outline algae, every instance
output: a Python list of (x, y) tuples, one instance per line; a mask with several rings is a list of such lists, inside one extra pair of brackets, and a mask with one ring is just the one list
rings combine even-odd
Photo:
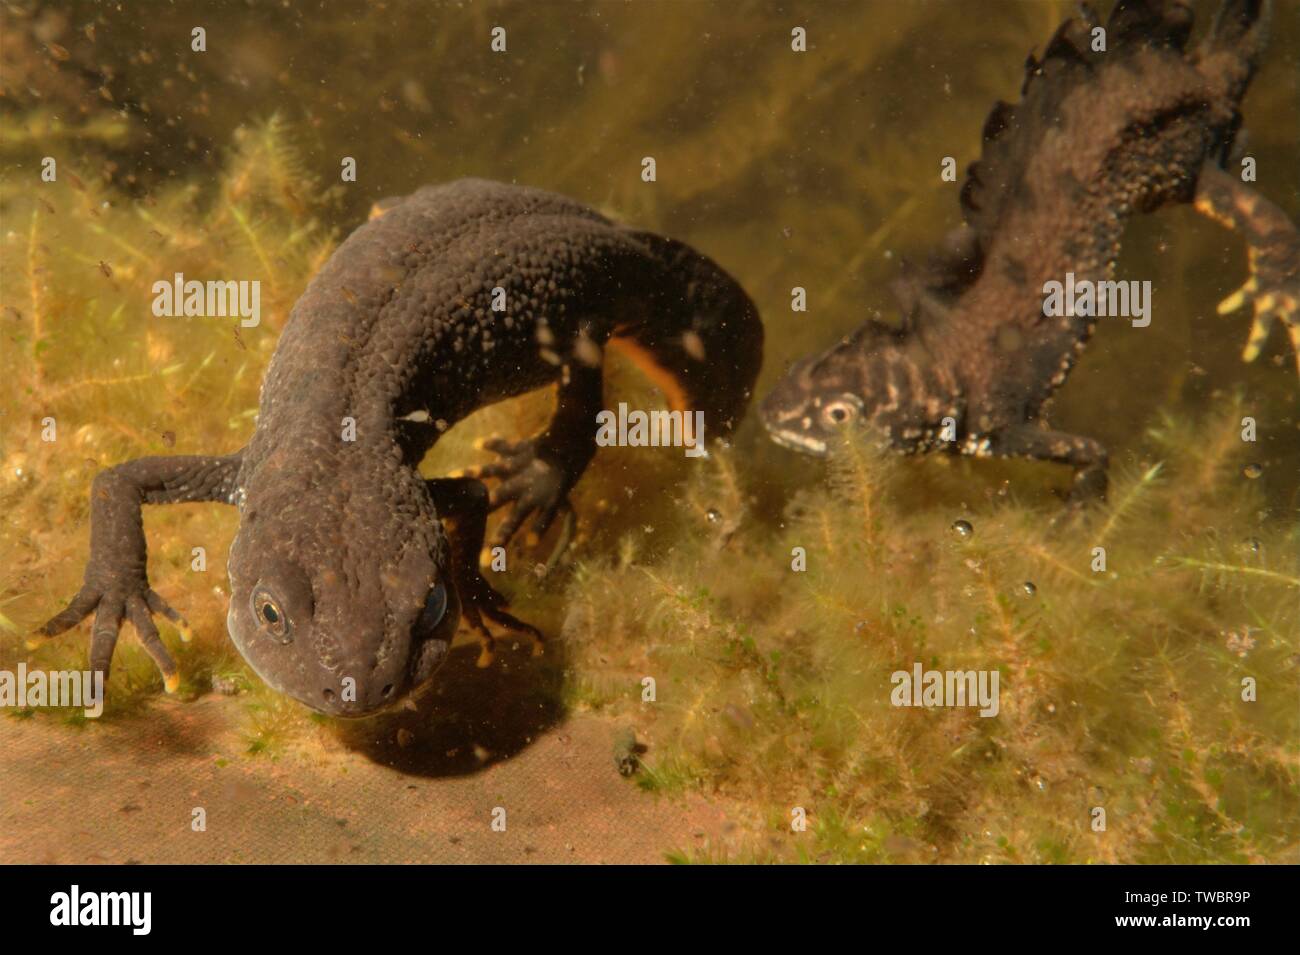
[[(1293, 373), (1277, 345), (1253, 367), (1236, 359), (1246, 328), (1212, 313), (1244, 272), (1240, 244), (1179, 208), (1134, 223), (1119, 276), (1153, 278), (1165, 304), (1146, 336), (1104, 326), (1052, 411), (1059, 424), (1107, 441), (1116, 464), (1110, 505), (1075, 513), (1052, 493), (1065, 477), (1048, 467), (1016, 463), (894, 459), (853, 438), (828, 468), (771, 447), (750, 421), (728, 449), (699, 464), (637, 448), (602, 452), (577, 491), (581, 539), (560, 567), (538, 574), (545, 552), (526, 554), (508, 580), (516, 612), (560, 638), (535, 678), (559, 706), (617, 717), (647, 745), (634, 784), (665, 799), (691, 789), (726, 801), (743, 822), (728, 842), (670, 852), (672, 861), (1251, 862), (1295, 859), (1300, 652), (1300, 434)], [(170, 3), (150, 17), (82, 1), (57, 14), (37, 2), (7, 4), (0, 147), (0, 514), (0, 666), (84, 667), (85, 626), (29, 651), (24, 637), (76, 589), (86, 552), (87, 491), (94, 472), (135, 455), (232, 451), (252, 432), (259, 382), (289, 308), (311, 275), (375, 199), (464, 174), (516, 179), (570, 193), (618, 217), (695, 242), (734, 272), (759, 302), (769, 335), (762, 390), (795, 358), (893, 307), (886, 288), (900, 258), (920, 255), (956, 218), (955, 194), (917, 168), (950, 153), (966, 164), (992, 101), (1014, 96), (1024, 53), (1044, 42), (1070, 4), (996, 4), (976, 26), (933, 4), (825, 4), (804, 11), (815, 57), (788, 56), (789, 16), (763, 4), (579, 5), (563, 36), (530, 5), (388, 6), (382, 18), (346, 2), (328, 19), (304, 5), (211, 7), (241, 48), (236, 61), (177, 57), (197, 7)], [(222, 685), (242, 691), (249, 754), (260, 759), (340, 732), (269, 692), (225, 641), (225, 556), (236, 514), (212, 505), (147, 510), (151, 579), (195, 625), (192, 644), (161, 622), (189, 700)], [(1296, 218), (1297, 27), (1284, 21), (1244, 109), (1270, 197)], [(261, 279), (263, 326), (150, 317), (151, 282), (176, 273)], [(900, 709), (890, 704), (890, 674), (914, 664), (999, 671), (1003, 705), (993, 721), (959, 709)], [(431, 475), (476, 461), (475, 437), (534, 431), (550, 407), (546, 394), (487, 408), (452, 431), (423, 465)], [(162, 681), (128, 631), (118, 646), (105, 720), (145, 720)], [(494, 62), (472, 41), (505, 17), (517, 57)], [(656, 393), (630, 369), (615, 367), (610, 392), (652, 405)], [(335, 184), (341, 155), (359, 158), (364, 188)], [(647, 152), (668, 172), (649, 190), (636, 174)], [(59, 156), (58, 184), (37, 184), (40, 158)], [(4, 718), (51, 718), (85, 731), (72, 713), (13, 712)], [(810, 289), (810, 314), (790, 313), (790, 288)], [(1239, 440), (1243, 415), (1262, 422), (1257, 446)], [(790, 569), (794, 547), (806, 549), (807, 571)], [(1257, 701), (1242, 701), (1242, 678), (1256, 680)], [(192, 570), (193, 547), (206, 549), (207, 570)], [(790, 831), (795, 808), (807, 815), (807, 832)], [(1106, 809), (1106, 831), (1091, 829), (1094, 808)]]

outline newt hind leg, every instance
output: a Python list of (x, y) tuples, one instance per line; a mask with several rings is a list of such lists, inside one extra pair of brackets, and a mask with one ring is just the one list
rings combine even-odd
[(543, 653), (544, 637), (539, 629), (517, 618), (505, 610), (506, 598), (488, 583), (479, 570), (479, 557), (484, 545), (489, 502), (488, 490), (479, 480), (472, 478), (440, 478), (426, 481), (440, 519), (447, 525), (451, 554), (451, 570), (464, 617), (479, 636), (481, 649), (477, 665), (485, 668), (493, 662), (496, 638), (484, 619), (507, 629), (527, 634), (533, 641), (533, 656)]
[(1276, 321), (1287, 329), (1300, 374), (1300, 236), (1295, 226), (1280, 209), (1254, 191), (1245, 183), (1210, 163), (1201, 170), (1194, 200), (1195, 208), (1201, 213), (1242, 234), (1248, 244), (1249, 278), (1239, 289), (1220, 303), (1217, 310), (1220, 315), (1235, 311), (1249, 302), (1253, 310), (1252, 326), (1242, 356), (1244, 361), (1253, 361), (1261, 351)]

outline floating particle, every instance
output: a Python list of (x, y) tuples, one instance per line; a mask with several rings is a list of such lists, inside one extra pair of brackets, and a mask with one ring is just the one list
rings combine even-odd
[(960, 519), (951, 524), (951, 529), (956, 536), (961, 539), (965, 539), (970, 538), (974, 532), (973, 526), (968, 520)]
[(1252, 628), (1247, 626), (1237, 630), (1232, 630), (1225, 634), (1227, 649), (1242, 659), (1257, 646), (1258, 642), (1251, 634)]
[(1262, 550), (1262, 543), (1257, 537), (1249, 537), (1242, 542), (1242, 548), (1254, 554), (1259, 554)]

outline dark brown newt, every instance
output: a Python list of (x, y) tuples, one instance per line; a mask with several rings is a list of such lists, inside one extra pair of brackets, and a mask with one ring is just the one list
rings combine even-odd
[(1255, 317), (1243, 358), (1256, 357), (1275, 320), (1286, 326), (1300, 362), (1300, 238), (1286, 215), (1223, 167), (1241, 121), (1239, 105), (1261, 55), (1270, 6), (1265, 0), (1227, 0), (1200, 46), (1187, 50), (1193, 17), (1185, 4), (1176, 0), (1120, 0), (1104, 26), (1105, 50), (1094, 49), (1098, 20), (1089, 10), (1059, 27), (1041, 60), (1029, 56), (1021, 103), (997, 103), (984, 127), (982, 156), (969, 170), (961, 196), (965, 225), (953, 233), (925, 272), (906, 274), (893, 286), (905, 313), (901, 327), (871, 320), (827, 351), (797, 363), (762, 404), (761, 417), (774, 440), (800, 452), (825, 455), (832, 435), (851, 422), (873, 425), (891, 448), (907, 453), (941, 451), (979, 456), (1019, 456), (1067, 464), (1076, 472), (1071, 495), (1084, 500), (1105, 494), (1107, 452), (1095, 439), (1050, 429), (1040, 419), (1044, 405), (1066, 378), (1095, 328), (1096, 315), (1047, 314), (1048, 282), (1111, 282), (1126, 219), (1180, 201), (1241, 232), (1248, 243), (1251, 274), (1244, 286), (1220, 306), (1221, 313), (1251, 303)]
[[(185, 621), (148, 583), (142, 504), (217, 502), (237, 506), (241, 523), (228, 557), (230, 638), (265, 682), (320, 712), (355, 717), (386, 707), (427, 681), (445, 657), (461, 615), (481, 634), (481, 663), (490, 662), (493, 636), (486, 622), (542, 636), (504, 609), (504, 599), (481, 575), (478, 562), (490, 509), (511, 507), (492, 542), (505, 544), (529, 517), (539, 534), (567, 507), (568, 494), (593, 457), (602, 395), (604, 346), (621, 345), (666, 387), (674, 407), (703, 413), (709, 437), (728, 435), (748, 404), (761, 362), (763, 331), (751, 299), (719, 265), (681, 242), (621, 226), (559, 194), (481, 180), (461, 180), (398, 199), (348, 237), (307, 286), (284, 328), (264, 380), (255, 430), (244, 449), (222, 456), (144, 457), (105, 470), (92, 483), (90, 556), (81, 590), (40, 632), (55, 636), (93, 613), (90, 665), (107, 675), (122, 620), (129, 619), (172, 690), (179, 677), (151, 616), (161, 613), (185, 629)], [(478, 474), (500, 480), (490, 494), (477, 477), (422, 478), (417, 466), (445, 428), (490, 403), (558, 382), (558, 406), (547, 430), (524, 442), (491, 442), (502, 458)]]

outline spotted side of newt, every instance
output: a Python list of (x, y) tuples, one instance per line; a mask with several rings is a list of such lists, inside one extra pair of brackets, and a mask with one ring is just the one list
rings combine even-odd
[[(797, 362), (760, 407), (764, 423), (774, 440), (799, 452), (826, 455), (834, 433), (849, 423), (868, 423), (897, 451), (1024, 457), (1066, 464), (1074, 469), (1073, 497), (1084, 500), (1105, 495), (1107, 451), (1093, 438), (1051, 429), (1043, 420), (1044, 405), (1065, 380), (1094, 331), (1096, 315), (1048, 314), (1044, 290), (1070, 277), (1093, 284), (1112, 281), (1126, 220), (1170, 203), (1186, 203), (1242, 234), (1249, 248), (1250, 275), (1242, 287), (1219, 306), (1222, 313), (1249, 305), (1254, 317), (1243, 358), (1254, 359), (1275, 324), (1285, 327), (1300, 364), (1300, 237), (1285, 213), (1223, 167), (1242, 119), (1238, 108), (1263, 51), (1271, 6), (1266, 0), (1226, 0), (1201, 43), (1191, 48), (1192, 14), (1180, 0), (1120, 0), (1104, 26), (1087, 9), (1058, 28), (1041, 58), (1029, 57), (1020, 103), (997, 103), (984, 127), (982, 156), (969, 170), (961, 196), (964, 225), (951, 234), (926, 268), (905, 273), (894, 285), (904, 316), (900, 326), (871, 320), (828, 350)], [(1093, 41), (1104, 28), (1104, 51)]]

